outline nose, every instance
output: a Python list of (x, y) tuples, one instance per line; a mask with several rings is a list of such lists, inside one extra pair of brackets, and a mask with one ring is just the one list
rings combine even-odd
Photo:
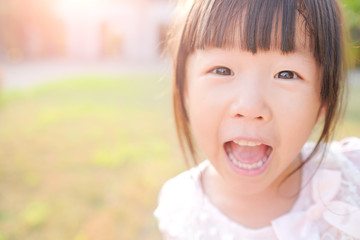
[(239, 84), (235, 88), (237, 89), (232, 97), (230, 108), (230, 113), (231, 117), (240, 119), (257, 120), (266, 121), (270, 120), (271, 116), (271, 112), (267, 98), (267, 86), (262, 85), (260, 81), (250, 81), (239, 81)]

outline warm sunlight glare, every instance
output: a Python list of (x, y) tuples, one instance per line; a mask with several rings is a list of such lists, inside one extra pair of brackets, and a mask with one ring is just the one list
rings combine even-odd
[(102, 0), (61, 0), (57, 1), (57, 2), (61, 12), (66, 15), (66, 13), (82, 11), (93, 11), (101, 9), (106, 1)]
[(100, 0), (63, 0), (58, 2), (68, 6), (77, 7), (92, 6), (101, 4), (104, 1)]

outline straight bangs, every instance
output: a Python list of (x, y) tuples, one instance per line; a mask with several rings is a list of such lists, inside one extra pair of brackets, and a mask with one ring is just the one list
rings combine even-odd
[[(272, 49), (277, 49), (284, 53), (295, 51), (295, 32), (299, 8), (297, 0), (286, 1), (280, 0), (250, 0), (196, 1), (190, 11), (184, 31), (181, 45), (185, 47), (185, 51), (190, 53), (197, 49), (203, 49), (208, 47), (225, 48), (237, 48), (255, 53), (258, 51), (266, 51)], [(304, 35), (308, 32), (304, 30)]]

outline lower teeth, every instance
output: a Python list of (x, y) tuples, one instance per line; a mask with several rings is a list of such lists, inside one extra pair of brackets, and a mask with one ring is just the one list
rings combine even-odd
[(246, 169), (249, 170), (261, 167), (265, 162), (267, 159), (268, 154), (270, 150), (269, 148), (267, 151), (267, 153), (262, 160), (259, 161), (252, 164), (249, 164), (238, 162), (235, 158), (231, 152), (229, 147), (227, 145), (226, 149), (230, 159), (234, 164), (240, 168)]

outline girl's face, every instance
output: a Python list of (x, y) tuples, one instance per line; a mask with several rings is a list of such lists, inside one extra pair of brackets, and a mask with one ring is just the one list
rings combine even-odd
[(238, 49), (229, 49), (210, 48), (203, 50), (197, 50), (188, 57), (186, 77), (187, 85), (186, 100), (191, 126), (195, 137), (200, 147), (222, 179), (244, 193), (253, 193), (262, 191), (269, 188), (271, 184), (281, 180), (293, 169), (292, 163), (299, 159), (299, 153), (317, 121), (321, 105), (320, 98), (320, 71), (311, 52), (304, 49), (299, 49), (294, 52), (285, 55), (279, 51), (267, 51), (254, 54)]

